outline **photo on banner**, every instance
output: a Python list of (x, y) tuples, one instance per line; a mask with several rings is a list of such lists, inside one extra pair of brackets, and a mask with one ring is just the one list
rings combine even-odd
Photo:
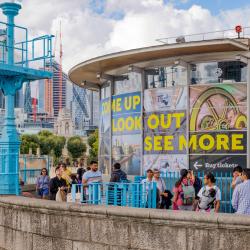
[(118, 162), (122, 165), (122, 170), (126, 172), (129, 175), (140, 175), (141, 163), (141, 134), (136, 134), (130, 135), (126, 134), (128, 135), (113, 135), (112, 140), (112, 164), (116, 163), (114, 162)]
[(173, 172), (178, 172), (183, 168), (187, 169), (188, 168), (187, 159), (187, 154), (173, 154), (169, 155), (165, 154), (151, 154), (149, 155), (144, 155), (143, 158), (143, 173), (144, 173), (149, 169), (157, 169), (161, 171), (162, 173)]
[(99, 169), (103, 174), (109, 174), (111, 162), (110, 164), (110, 155), (99, 155), (99, 159), (98, 163)]
[(224, 84), (205, 86), (190, 86), (190, 132), (198, 131), (231, 130), (247, 130), (247, 84), (237, 84)]
[(132, 92), (134, 93), (129, 93), (118, 95), (112, 97), (112, 160), (112, 164), (119, 162), (123, 171), (124, 171), (129, 175), (140, 175), (141, 165), (141, 131), (142, 127), (141, 112), (141, 92)]
[(181, 109), (185, 109), (187, 105), (187, 87), (176, 86), (174, 87), (162, 88), (148, 89), (144, 91), (144, 108), (145, 112), (148, 112), (163, 111)]
[(111, 127), (110, 112), (111, 114), (111, 105), (110, 98), (106, 98), (102, 100), (101, 99), (100, 108), (100, 116), (99, 135), (102, 137), (110, 137)]

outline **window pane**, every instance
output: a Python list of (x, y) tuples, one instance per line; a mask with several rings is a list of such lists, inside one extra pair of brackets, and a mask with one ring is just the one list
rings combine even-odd
[(218, 83), (229, 83), (242, 82), (246, 82), (246, 76), (247, 68), (245, 63), (238, 61), (225, 61), (223, 62), (214, 62), (204, 63), (192, 64), (191, 67), (191, 84), (197, 84)]
[(146, 84), (147, 88), (159, 88), (171, 86), (180, 85), (185, 85), (186, 83), (186, 79), (187, 73), (186, 68), (185, 68), (181, 66), (171, 66), (169, 67), (160, 67), (158, 68), (145, 70), (146, 76)]
[(142, 83), (141, 74), (137, 72), (131, 72), (125, 75), (126, 77), (127, 75), (127, 79), (122, 80), (118, 81), (115, 81), (114, 88), (115, 95), (120, 94), (132, 92), (141, 91), (141, 85)]

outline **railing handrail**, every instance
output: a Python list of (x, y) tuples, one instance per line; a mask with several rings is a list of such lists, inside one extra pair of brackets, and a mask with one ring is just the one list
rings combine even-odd
[[(192, 34), (182, 35), (170, 37), (160, 38), (156, 39), (156, 41), (165, 44), (169, 44), (169, 41), (169, 40), (176, 39), (181, 37), (188, 38), (198, 36), (202, 36), (202, 39), (198, 39), (201, 41), (208, 40), (212, 40), (217, 38), (205, 39), (205, 37), (206, 35), (211, 34), (222, 33), (223, 36), (219, 38), (219, 37), (216, 39), (227, 38), (231, 38), (228, 36), (229, 37), (225, 37), (225, 33), (230, 31), (235, 32), (235, 34), (236, 34), (235, 30), (236, 29), (227, 29), (223, 30), (213, 31), (197, 33)], [(249, 35), (250, 37), (250, 33), (248, 34), (245, 33), (245, 30), (250, 29), (250, 26), (245, 26), (247, 27), (242, 27), (242, 33), (243, 37), (240, 38), (245, 38), (244, 36), (247, 35)], [(190, 42), (192, 41), (196, 41), (194, 40), (190, 40)], [(236, 37), (234, 38), (237, 38), (237, 34)], [(166, 40), (166, 42), (163, 41)], [(170, 44), (174, 44), (172, 43), (170, 43)]]

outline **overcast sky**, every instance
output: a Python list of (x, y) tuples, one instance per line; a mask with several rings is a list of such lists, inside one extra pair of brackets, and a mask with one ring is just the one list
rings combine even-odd
[[(63, 67), (66, 72), (73, 66), (78, 63), (87, 59), (112, 52), (156, 44), (155, 39), (160, 38), (203, 32), (234, 28), (235, 24), (240, 24), (244, 26), (250, 26), (250, 0), (177, 0), (173, 1), (163, 0), (22, 0), (23, 9), (21, 11), (16, 23), (29, 28), (30, 36), (32, 37), (50, 33), (55, 34), (59, 32), (59, 24), (61, 19), (62, 25), (63, 53)], [(57, 43), (56, 51), (58, 57), (59, 47)], [(4, 16), (0, 16), (1, 22)]]

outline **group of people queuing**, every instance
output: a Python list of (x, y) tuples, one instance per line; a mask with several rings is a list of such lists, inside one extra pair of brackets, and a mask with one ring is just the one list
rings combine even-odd
[[(148, 169), (146, 173), (147, 177), (140, 182), (145, 188), (146, 195), (147, 197), (152, 190), (152, 183), (155, 183), (157, 189), (156, 200), (157, 208), (162, 209), (185, 210), (190, 211), (213, 212), (217, 213), (220, 209), (221, 197), (221, 191), (217, 185), (215, 176), (211, 172), (205, 173), (203, 181), (198, 177), (191, 170), (183, 169), (180, 172), (180, 177), (174, 186), (172, 190), (167, 190), (165, 180), (160, 175), (160, 171), (157, 169)], [(71, 190), (72, 184), (82, 184), (87, 188), (89, 184), (103, 181), (102, 174), (98, 169), (98, 161), (92, 161), (87, 169), (84, 168), (83, 161), (79, 165), (77, 161), (73, 164), (77, 169), (77, 174), (72, 174), (68, 167), (68, 163), (59, 163), (55, 170), (56, 176), (50, 179), (46, 168), (41, 169), (41, 174), (37, 179), (36, 189), (39, 196), (44, 199), (57, 200), (57, 195), (60, 191), (66, 198), (66, 194)], [(250, 169), (242, 169), (239, 165), (233, 169), (233, 178), (231, 186), (233, 188), (232, 205), (235, 213), (240, 214), (250, 214)], [(120, 163), (114, 163), (110, 179), (110, 183), (114, 183), (129, 182), (127, 175), (121, 168)]]
[(80, 161), (80, 165), (77, 161), (74, 162), (74, 166), (77, 170), (76, 174), (72, 174), (71, 170), (69, 169), (69, 165), (66, 160), (66, 163), (59, 163), (55, 169), (55, 177), (50, 179), (46, 168), (41, 169), (41, 174), (37, 177), (36, 186), (36, 190), (37, 194), (40, 198), (45, 199), (57, 200), (57, 195), (60, 193), (63, 202), (64, 200), (65, 202), (67, 193), (69, 193), (73, 184), (88, 184), (97, 181), (101, 181), (102, 175), (100, 171), (98, 171), (98, 163), (95, 161), (90, 162), (90, 167), (84, 168), (83, 162)]
[[(180, 172), (180, 177), (171, 191), (166, 189), (166, 185), (163, 178), (160, 177), (160, 173), (158, 169), (148, 169), (146, 179), (144, 179), (140, 182), (145, 186), (147, 193), (152, 191), (150, 183), (151, 184), (155, 181), (157, 189), (156, 200), (157, 208), (163, 209), (184, 210), (190, 211), (211, 212), (218, 213), (220, 209), (221, 197), (221, 191), (216, 184), (216, 179), (212, 172), (205, 173), (203, 183), (201, 179), (194, 175), (193, 171), (182, 169)], [(231, 186), (233, 188), (232, 205), (235, 213), (240, 214), (250, 214), (250, 169), (243, 169), (239, 166), (233, 169), (233, 180)]]

